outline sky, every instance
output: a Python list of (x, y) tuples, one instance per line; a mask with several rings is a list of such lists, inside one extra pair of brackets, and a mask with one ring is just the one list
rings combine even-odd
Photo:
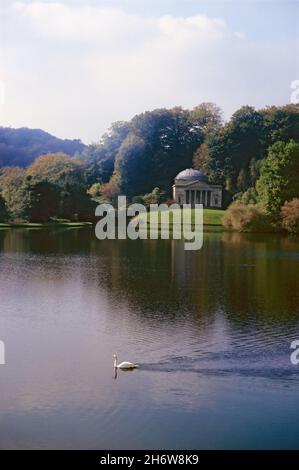
[(0, 0), (0, 126), (41, 128), (61, 138), (78, 138), (87, 143), (96, 142), (114, 121), (131, 119), (135, 114), (157, 108), (179, 106), (190, 109), (202, 102), (213, 102), (222, 108), (226, 119), (241, 106), (247, 104), (259, 108), (269, 105), (282, 105), (290, 102), (291, 82), (299, 79), (299, 0), (208, 0), (60, 0), (54, 1)]

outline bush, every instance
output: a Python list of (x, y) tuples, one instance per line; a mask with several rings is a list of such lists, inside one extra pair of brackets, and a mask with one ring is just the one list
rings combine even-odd
[(263, 206), (259, 204), (252, 204), (246, 205), (240, 202), (233, 202), (227, 210), (222, 220), (222, 224), (227, 228), (232, 228), (241, 232), (265, 232), (273, 230), (268, 216)]
[(281, 210), (281, 224), (283, 228), (292, 233), (299, 233), (299, 199), (297, 198), (293, 199), (293, 200), (285, 202)]
[(159, 204), (165, 201), (165, 192), (160, 189), (161, 188), (155, 187), (151, 192), (144, 195), (143, 198), (143, 204), (147, 207), (151, 206), (149, 205), (152, 204)]
[(173, 204), (177, 204), (175, 200), (171, 198), (170, 198), (166, 200), (165, 203), (167, 206), (171, 206)]

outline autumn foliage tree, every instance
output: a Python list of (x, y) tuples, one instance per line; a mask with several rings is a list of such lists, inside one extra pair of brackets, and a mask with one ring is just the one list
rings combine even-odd
[(298, 233), (299, 231), (299, 198), (295, 198), (290, 201), (285, 202), (281, 209), (281, 223), (283, 228), (292, 233)]
[(18, 167), (7, 167), (0, 170), (0, 190), (2, 198), (4, 199), (7, 212), (7, 216), (8, 220), (26, 220), (28, 215), (29, 199), (26, 184), (25, 171)]
[[(29, 182), (31, 194), (34, 195), (33, 201), (41, 206), (46, 210), (46, 206), (52, 207), (52, 212), (59, 218), (64, 218), (72, 220), (88, 220), (94, 216), (94, 206), (87, 194), (85, 168), (84, 163), (80, 160), (73, 158), (61, 153), (55, 154), (47, 154), (36, 159), (33, 164), (29, 166), (26, 172), (27, 181)], [(41, 208), (36, 208), (32, 213), (39, 213), (42, 217), (42, 212)], [(39, 185), (39, 186), (32, 191), (32, 185)], [(44, 190), (48, 186), (48, 191)], [(56, 201), (57, 197), (59, 202)], [(33, 209), (31, 208), (31, 214)]]
[(11, 167), (3, 169), (0, 174), (0, 190), (6, 206), (8, 214), (8, 219), (16, 221), (27, 221), (46, 222), (53, 218), (62, 218), (72, 220), (88, 220), (94, 217), (94, 205), (86, 193), (85, 167), (82, 161), (76, 159), (63, 154), (59, 153), (45, 155), (38, 158), (26, 170), (16, 167)]

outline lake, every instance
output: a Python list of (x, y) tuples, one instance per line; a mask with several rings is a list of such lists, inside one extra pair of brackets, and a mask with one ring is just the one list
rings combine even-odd
[[(20, 229), (0, 230), (0, 338), (6, 346), (6, 365), (0, 366), (0, 448), (5, 449), (232, 449), (299, 449), (299, 367), (290, 363), (290, 343), (299, 337), (299, 242), (292, 238), (270, 235), (250, 235), (235, 233), (204, 233), (204, 247), (198, 252), (185, 252), (183, 241), (147, 240), (98, 241), (92, 228), (55, 230), (36, 230)], [(119, 371), (116, 379), (113, 374), (113, 355), (116, 351), (120, 360), (137, 361), (141, 368), (132, 372)]]

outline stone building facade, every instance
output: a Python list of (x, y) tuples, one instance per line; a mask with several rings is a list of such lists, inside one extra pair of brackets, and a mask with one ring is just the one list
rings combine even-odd
[(209, 184), (207, 177), (200, 171), (192, 169), (187, 169), (182, 171), (176, 176), (173, 187), (173, 198), (179, 205), (186, 204), (203, 204), (204, 207), (215, 208), (222, 208), (222, 186)]

